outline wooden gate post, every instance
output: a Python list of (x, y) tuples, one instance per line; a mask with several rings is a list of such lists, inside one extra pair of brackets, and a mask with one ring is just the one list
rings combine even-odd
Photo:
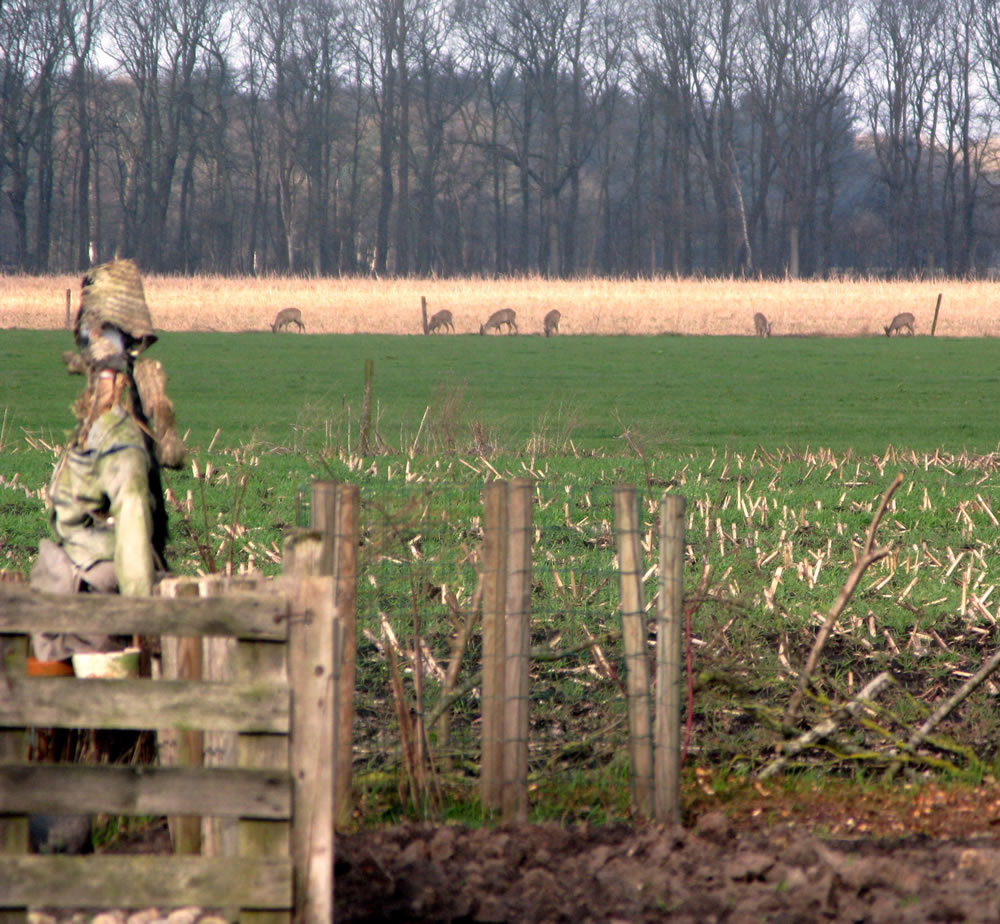
[(614, 489), (615, 530), (619, 563), (620, 601), (626, 671), (631, 789), (633, 810), (645, 818), (653, 818), (653, 754), (650, 697), (650, 673), (642, 579), (643, 575), (638, 496), (635, 487), (622, 485)]
[(341, 627), (335, 599), (335, 581), (330, 575), (319, 575), (323, 565), (323, 545), (328, 537), (311, 530), (287, 538), (284, 548), (288, 569), (283, 576), (283, 586), (292, 603), (292, 619), (289, 629), (289, 677), (293, 690), (292, 752), (290, 756), (293, 780), (293, 821), (291, 829), (291, 847), (295, 873), (295, 920), (311, 924), (329, 924), (333, 919), (336, 801), (340, 768), (338, 757), (338, 668), (341, 662)]
[(659, 577), (659, 591), (657, 619), (656, 709), (654, 746), (655, 766), (655, 816), (657, 820), (679, 824), (681, 820), (680, 807), (680, 750), (681, 650), (683, 611), (683, 568), (685, 552), (684, 515), (685, 504), (683, 496), (665, 495), (661, 502)]
[(530, 645), (530, 612), (533, 526), (532, 515), (532, 482), (527, 479), (514, 479), (509, 487), (508, 539), (504, 674), (506, 708), (504, 720), (502, 809), (504, 822), (526, 822), (528, 814), (528, 790), (527, 786), (529, 711)]

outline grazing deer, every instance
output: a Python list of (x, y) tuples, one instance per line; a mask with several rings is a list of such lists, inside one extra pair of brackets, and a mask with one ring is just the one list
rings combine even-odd
[(771, 326), (762, 312), (756, 312), (753, 317), (755, 331), (755, 335), (761, 337), (769, 337), (771, 334)]
[(499, 333), (500, 325), (506, 325), (509, 333), (512, 329), (515, 334), (519, 331), (516, 322), (516, 312), (512, 309), (507, 308), (498, 310), (492, 314), (485, 323), (481, 325), (480, 334), (484, 335), (491, 330), (495, 330)]
[(427, 333), (430, 334), (450, 328), (453, 333), (455, 330), (451, 310), (443, 309), (434, 314), (430, 319), (428, 323)]
[(552, 309), (545, 315), (544, 322), (544, 335), (548, 337), (555, 333), (559, 333), (559, 323), (561, 319), (561, 315), (560, 311), (556, 309)]
[(909, 312), (905, 312), (895, 315), (889, 326), (884, 327), (885, 332), (887, 337), (892, 335), (895, 331), (897, 336), (901, 335), (903, 329), (907, 329), (912, 337), (915, 333), (915, 318), (913, 314)]
[(296, 324), (300, 331), (304, 331), (305, 327), (300, 309), (292, 307), (282, 309), (278, 312), (272, 325), (272, 332), (276, 333), (279, 329), (286, 328), (292, 324)]

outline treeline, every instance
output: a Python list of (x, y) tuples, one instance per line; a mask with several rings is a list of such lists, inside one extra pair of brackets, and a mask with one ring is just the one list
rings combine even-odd
[(833, 273), (974, 274), (990, 271), (1000, 238), (992, 134), (1000, 107), (1000, 0), (0, 0), (0, 270), (42, 272), (77, 269), (119, 253), (156, 272), (474, 275), (686, 274), (823, 276)]

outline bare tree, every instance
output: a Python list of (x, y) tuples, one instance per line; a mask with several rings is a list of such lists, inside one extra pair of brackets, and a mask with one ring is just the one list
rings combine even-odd
[[(17, 266), (38, 269), (39, 255), (47, 262), (49, 212), (52, 170), (52, 136), (54, 132), (55, 74), (64, 54), (64, 42), (55, 0), (16, 0), (0, 6), (0, 33), (5, 43), (0, 54), (0, 159), (0, 180), (7, 173), (6, 197), (11, 209), (15, 232)], [(31, 242), (29, 212), (32, 188), (41, 185), (43, 194), (37, 201), (40, 221), (34, 249)]]
[(332, 230), (328, 217), (333, 204), (335, 151), (340, 139), (338, 109), (340, 72), (350, 64), (347, 54), (347, 44), (343, 41), (344, 23), (340, 9), (328, 0), (310, 0), (301, 4), (295, 20), (296, 42), (295, 71), (302, 95), (302, 118), (296, 130), (300, 143), (297, 160), (305, 176), (306, 199), (302, 248), (311, 271), (318, 275), (332, 269)]
[(90, 211), (92, 143), (90, 121), (90, 82), (87, 70), (93, 65), (93, 51), (101, 26), (101, 18), (107, 0), (61, 0), (60, 13), (72, 61), (72, 82), (76, 120), (78, 163), (75, 215), (76, 253), (76, 269), (84, 269), (91, 263), (91, 230)]
[[(744, 34), (743, 67), (751, 110), (760, 129), (759, 189), (753, 212), (754, 223), (764, 225), (771, 176), (777, 177), (782, 193), (782, 218), (786, 232), (781, 263), (790, 277), (800, 276), (805, 233), (813, 245), (819, 197), (825, 174), (832, 169), (832, 151), (839, 135), (832, 130), (840, 114), (849, 109), (846, 92), (859, 58), (851, 38), (852, 0), (756, 0)], [(827, 202), (828, 215), (833, 205)]]
[(144, 266), (162, 269), (171, 264), (162, 242), (167, 239), (168, 215), (176, 190), (178, 161), (189, 146), (197, 144), (193, 105), (196, 94), (196, 73), (211, 36), (219, 29), (226, 12), (224, 0), (193, 0), (179, 5), (166, 0), (110, 0), (107, 8), (113, 54), (134, 85), (139, 113), (138, 127), (131, 142), (133, 159), (123, 192), (126, 210), (126, 230), (120, 246), (133, 252)]
[[(935, 38), (941, 49), (942, 67), (934, 75), (939, 84), (940, 114), (940, 129), (932, 134), (933, 141), (928, 156), (926, 188), (928, 197), (933, 200), (937, 172), (941, 173), (940, 220), (926, 222), (927, 242), (925, 246), (928, 270), (935, 270), (935, 250), (938, 245), (943, 249), (944, 270), (957, 275), (966, 275), (974, 269), (977, 231), (975, 222), (984, 157), (988, 149), (995, 114), (983, 105), (983, 82), (980, 77), (984, 73), (981, 43), (977, 41), (978, 7), (976, 0), (956, 0), (944, 8)], [(942, 161), (939, 172), (933, 169), (938, 161)]]
[(269, 198), (272, 170), (275, 196), (274, 236), (280, 244), (275, 253), (279, 268), (291, 270), (296, 268), (300, 227), (298, 201), (303, 183), (302, 173), (299, 168), (301, 139), (305, 122), (303, 86), (299, 70), (296, 23), (297, 3), (293, 0), (250, 0), (246, 12), (245, 43), (250, 54), (256, 104), (265, 106), (265, 113), (255, 113), (259, 118), (254, 127), (271, 155), (257, 163), (263, 174), (258, 194), (264, 202)]
[(745, 5), (734, 0), (652, 0), (653, 41), (662, 63), (662, 73), (674, 83), (669, 90), (682, 105), (685, 119), (700, 153), (715, 208), (714, 222), (717, 266), (722, 272), (731, 272), (734, 262), (729, 148), (734, 141), (735, 103), (737, 68), (736, 52), (745, 16)]
[(869, 44), (863, 76), (865, 113), (885, 192), (892, 248), (891, 261), (895, 268), (916, 268), (921, 261), (919, 229), (927, 218), (922, 212), (925, 197), (921, 184), (921, 167), (927, 154), (929, 137), (938, 104), (932, 76), (941, 65), (940, 47), (930, 40), (943, 13), (946, 0), (864, 0), (862, 11), (867, 23)]

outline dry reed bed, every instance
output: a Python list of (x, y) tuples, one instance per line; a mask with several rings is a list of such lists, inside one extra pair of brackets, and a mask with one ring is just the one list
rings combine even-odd
[[(267, 331), (279, 308), (300, 307), (309, 333), (421, 334), (420, 298), (427, 297), (429, 314), (445, 308), (453, 312), (457, 333), (478, 333), (480, 324), (497, 308), (515, 308), (522, 333), (541, 334), (545, 312), (555, 307), (562, 312), (562, 334), (626, 334), (753, 335), (753, 312), (762, 311), (772, 323), (774, 336), (880, 336), (895, 313), (908, 310), (917, 317), (917, 334), (929, 334), (938, 294), (943, 296), (936, 334), (944, 337), (1000, 336), (1000, 307), (995, 284), (985, 281), (832, 281), (630, 280), (603, 279), (549, 280), (536, 277), (498, 280), (458, 279), (445, 280), (275, 277), (253, 278), (147, 276), (145, 282), (154, 323), (161, 330)], [(71, 290), (74, 307), (78, 299), (79, 275), (45, 277), (0, 276), (0, 328), (56, 329), (65, 324), (67, 288)]]

